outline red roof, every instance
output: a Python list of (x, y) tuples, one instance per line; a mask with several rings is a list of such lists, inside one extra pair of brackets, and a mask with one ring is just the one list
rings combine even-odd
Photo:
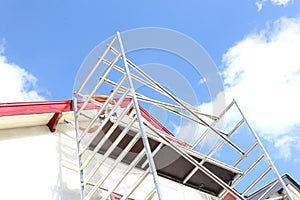
[(73, 111), (72, 106), (72, 101), (70, 100), (60, 100), (56, 101), (42, 101), (26, 102), (6, 103), (0, 103), (0, 117), (7, 116), (27, 115), (32, 114), (54, 113), (59, 112), (64, 112)]

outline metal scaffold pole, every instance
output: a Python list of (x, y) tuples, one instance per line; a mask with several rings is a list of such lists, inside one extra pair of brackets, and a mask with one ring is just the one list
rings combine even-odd
[(287, 196), (288, 196), (289, 200), (294, 200), (288, 189), (285, 184), (277, 169), (271, 159), (269, 155), (263, 145), (258, 136), (254, 130), (248, 122), (240, 108), (235, 100), (233, 100), (240, 113), (244, 119), (250, 130), (253, 135), (258, 143), (258, 144), (263, 152), (268, 162), (273, 170), (279, 181), (285, 191)]
[[(74, 111), (75, 127), (76, 136), (77, 148), (78, 161), (79, 169), (80, 169), (82, 165), (81, 155), (79, 153), (81, 149), (80, 144), (79, 140), (78, 142), (79, 134), (79, 128), (78, 119), (76, 115), (77, 109), (77, 100), (74, 96), (73, 99), (73, 105)], [(85, 194), (84, 193), (84, 187), (82, 184), (80, 189), (81, 189), (80, 194), (81, 192), (81, 199), (84, 199)], [(83, 181), (83, 170), (79, 170), (80, 176), (80, 182), (82, 183)]]
[(136, 114), (140, 128), (141, 135), (142, 139), (145, 149), (147, 158), (148, 158), (149, 164), (153, 178), (156, 189), (157, 194), (159, 199), (163, 200), (162, 192), (161, 191), (157, 173), (154, 161), (152, 156), (150, 147), (148, 139), (146, 134), (144, 131), (142, 118), (139, 107), (137, 99), (134, 88), (133, 82), (130, 73), (125, 53), (121, 37), (119, 32), (117, 32), (117, 36), (119, 43), (123, 61), (125, 69), (125, 72), (128, 79), (130, 90), (131, 88), (131, 93), (134, 106), (135, 110), (136, 110)]

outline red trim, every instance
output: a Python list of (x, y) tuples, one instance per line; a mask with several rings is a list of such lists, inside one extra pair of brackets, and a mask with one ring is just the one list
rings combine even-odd
[[(156, 128), (170, 135), (175, 136), (166, 128), (149, 113), (141, 106), (139, 104), (139, 108), (141, 112), (142, 117), (143, 117)], [(128, 99), (124, 99), (120, 106), (123, 107), (125, 107), (131, 102), (131, 98), (126, 98)], [(129, 111), (128, 114), (135, 108), (132, 106)]]
[[(27, 102), (5, 103), (0, 103), (0, 117), (7, 116), (28, 115), (32, 114), (55, 113), (59, 113), (64, 112), (73, 111), (72, 104), (72, 100), (57, 100), (55, 101), (39, 101)], [(140, 108), (142, 116), (156, 128), (170, 135), (175, 136), (143, 108), (140, 105)], [(124, 99), (120, 106), (125, 107), (130, 103), (132, 99), (131, 98), (127, 98), (125, 99)], [(116, 101), (118, 100), (117, 98)]]
[(122, 197), (119, 195), (114, 194), (110, 194), (110, 199), (113, 200), (120, 200)]
[(150, 123), (156, 128), (170, 135), (175, 136), (172, 133), (159, 122), (151, 115), (143, 108), (140, 105), (139, 107), (141, 111), (141, 115)]
[(226, 193), (228, 194), (223, 198), (221, 199), (224, 200), (236, 200), (237, 199), (234, 195), (229, 192), (230, 193)]
[(47, 125), (51, 132), (55, 132), (56, 130), (57, 125), (59, 121), (62, 116), (62, 113), (60, 112), (56, 112), (58, 113), (55, 113), (51, 119), (49, 121)]
[[(173, 133), (172, 133), (159, 122), (142, 107), (140, 106), (139, 106), (141, 113), (142, 117), (144, 118), (156, 128), (174, 137), (175, 137)], [(175, 141), (173, 138), (167, 137), (169, 140), (183, 146), (185, 146), (188, 144), (185, 142), (181, 142), (175, 139)]]
[(57, 112), (63, 112), (72, 111), (72, 101), (70, 100), (58, 100), (56, 101), (44, 101), (28, 102), (8, 103), (0, 103), (0, 117), (5, 116), (28, 115), (31, 114), (56, 113)]

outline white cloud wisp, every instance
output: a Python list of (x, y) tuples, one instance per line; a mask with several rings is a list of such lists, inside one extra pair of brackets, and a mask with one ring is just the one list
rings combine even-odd
[(18, 102), (25, 101), (42, 100), (46, 99), (38, 93), (36, 84), (38, 80), (37, 78), (28, 72), (24, 69), (13, 63), (9, 63), (4, 55), (4, 45), (3, 39), (1, 44), (0, 42), (0, 98), (0, 102)]
[[(293, 3), (293, 0), (269, 0), (271, 4), (277, 6), (281, 6), (286, 7), (289, 3)], [(267, 0), (258, 0), (260, 1), (256, 1), (255, 4), (257, 6), (257, 10), (258, 12), (261, 11), (265, 3), (269, 1)]]

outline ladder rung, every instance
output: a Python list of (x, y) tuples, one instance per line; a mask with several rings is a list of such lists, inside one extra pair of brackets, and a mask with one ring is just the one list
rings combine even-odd
[[(113, 92), (106, 100), (103, 105), (102, 104), (99, 110), (98, 110), (96, 114), (90, 122), (87, 127), (80, 136), (79, 138), (79, 142), (84, 137), (95, 122), (107, 106), (111, 101), (113, 98), (113, 97), (119, 88), (121, 86), (117, 86)], [(124, 76), (119, 83), (120, 85), (123, 84), (126, 78)], [(118, 101), (115, 106), (116, 107), (118, 107), (120, 104)]]
[(265, 177), (268, 172), (269, 174), (269, 171), (273, 168), (270, 166), (255, 180), (243, 193), (243, 195), (247, 194), (260, 180), (261, 182), (261, 179)]
[(95, 71), (100, 63), (102, 62), (102, 60), (106, 55), (109, 51), (115, 41), (116, 41), (117, 37), (118, 36), (114, 36), (112, 40), (104, 51), (102, 55), (98, 61), (93, 67), (91, 71), (89, 73), (87, 77), (83, 82), (79, 88), (74, 95), (75, 96), (77, 96), (81, 91), (84, 87)]
[[(113, 133), (114, 131), (118, 126), (123, 117), (127, 114), (130, 108), (130, 103), (129, 105), (122, 113), (118, 118), (117, 120), (104, 135), (100, 142), (97, 144), (92, 153), (89, 157), (84, 163), (82, 166), (82, 168), (85, 168), (91, 160), (100, 149), (103, 145), (109, 138)], [(114, 110), (110, 111), (113, 112), (113, 111)]]
[(261, 197), (257, 200), (261, 200), (265, 199), (265, 197), (279, 182), (279, 181), (277, 178), (274, 183), (265, 191), (263, 195), (261, 195)]
[[(100, 132), (108, 121), (109, 119), (115, 111), (117, 107), (119, 107), (121, 103), (122, 103), (129, 91), (129, 89), (128, 89), (117, 102), (116, 104), (108, 115), (100, 125), (96, 131), (94, 132), (98, 133)], [(90, 139), (87, 144), (86, 146), (90, 146), (90, 145), (95, 138), (96, 138), (97, 134), (94, 134)], [(132, 106), (132, 102), (127, 106), (126, 110), (132, 108), (129, 106)], [(79, 155), (82, 155), (84, 151), (83, 151), (79, 153), (81, 154)]]
[(145, 200), (151, 200), (155, 194), (156, 192), (155, 188), (151, 190), (149, 194), (145, 197)]
[[(103, 182), (111, 173), (114, 169), (121, 161), (127, 154), (134, 145), (138, 140), (140, 137), (139, 133), (136, 133), (135, 137), (132, 139), (122, 152), (117, 158), (112, 166), (111, 165), (109, 169), (106, 173), (106, 174), (101, 177), (101, 178), (95, 185), (86, 197), (85, 200), (89, 200), (95, 192), (96, 191), (98, 187), (100, 187)], [(94, 174), (90, 174), (87, 176), (91, 178), (93, 175)], [(87, 181), (90, 179), (86, 180)]]
[(107, 193), (100, 199), (102, 200), (106, 200), (111, 193), (118, 187), (121, 183), (134, 167), (135, 167), (145, 154), (145, 149), (143, 149), (135, 158), (130, 164), (127, 168), (118, 179), (119, 180), (115, 182), (113, 186), (111, 186)]
[(237, 162), (236, 160), (236, 164), (235, 162), (233, 166), (236, 167), (243, 159), (247, 157), (250, 152), (256, 147), (258, 143), (256, 142), (245, 152), (244, 156), (243, 154)]
[(134, 191), (144, 180), (150, 172), (150, 171), (148, 168), (143, 174), (134, 184), (121, 199), (122, 200), (126, 200)]
[[(124, 130), (123, 128), (123, 130), (119, 135), (115, 141), (109, 148), (105, 153), (103, 156), (103, 157), (94, 167), (91, 171), (91, 172), (95, 172), (99, 168), (112, 152), (117, 146), (121, 140), (122, 140), (129, 130), (133, 124), (135, 122), (136, 118), (133, 118), (132, 120)], [(81, 168), (81, 170), (83, 169), (85, 168)]]
[(264, 156), (264, 154), (262, 154), (257, 158), (258, 159), (254, 161), (247, 169), (243, 174), (243, 175), (238, 178), (238, 179), (234, 181), (233, 186), (235, 186), (249, 173), (257, 164), (258, 163), (261, 161)]
[(105, 72), (96, 85), (93, 89), (91, 93), (89, 95), (86, 100), (80, 108), (77, 113), (78, 114), (80, 114), (85, 107), (87, 106), (88, 102), (90, 102), (90, 101), (92, 97), (100, 86), (101, 86), (104, 81), (104, 80), (108, 75), (113, 68), (113, 66), (109, 66), (106, 70)]

